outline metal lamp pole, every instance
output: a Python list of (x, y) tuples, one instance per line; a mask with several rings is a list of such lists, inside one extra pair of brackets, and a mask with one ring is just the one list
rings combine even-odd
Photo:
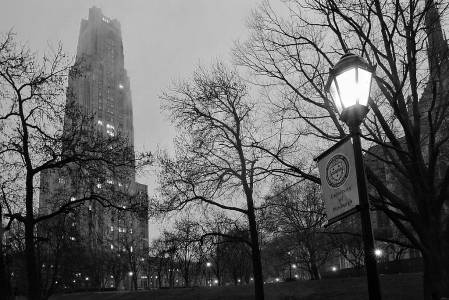
[(370, 209), (366, 184), (364, 163), (363, 160), (360, 136), (360, 126), (350, 128), (353, 141), (354, 156), (356, 172), (358, 178), (357, 182), (359, 194), (360, 214), (362, 230), (362, 234), (365, 252), (365, 264), (367, 275), (369, 298), (371, 300), (381, 300), (381, 295), (380, 286), (375, 253), (374, 236), (371, 222)]
[(369, 298), (371, 300), (381, 300), (381, 293), (375, 253), (373, 232), (371, 223), (370, 210), (366, 182), (360, 135), (360, 125), (368, 112), (368, 103), (369, 93), (371, 86), (371, 81), (375, 68), (367, 63), (363, 58), (350, 53), (344, 55), (340, 60), (329, 72), (329, 80), (326, 86), (326, 90), (330, 95), (336, 107), (340, 114), (340, 119), (348, 125), (352, 139), (358, 191), (363, 240), (365, 252), (365, 264), (367, 275)]

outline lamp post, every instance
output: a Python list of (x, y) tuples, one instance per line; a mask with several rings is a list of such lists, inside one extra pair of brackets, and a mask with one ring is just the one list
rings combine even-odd
[(371, 86), (371, 82), (375, 67), (371, 66), (363, 58), (347, 52), (333, 68), (329, 70), (329, 79), (326, 87), (326, 91), (331, 97), (340, 115), (340, 120), (344, 122), (348, 125), (353, 142), (354, 158), (360, 208), (359, 206), (362, 229), (362, 233), (365, 251), (365, 264), (367, 275), (369, 298), (371, 300), (380, 300), (381, 296), (379, 280), (376, 261), (373, 232), (371, 223), (370, 210), (367, 191), (363, 158), (360, 137), (360, 125), (368, 112), (368, 102)]
[(209, 262), (206, 263), (208, 276), (208, 281), (207, 285), (210, 285), (210, 271), (211, 263)]

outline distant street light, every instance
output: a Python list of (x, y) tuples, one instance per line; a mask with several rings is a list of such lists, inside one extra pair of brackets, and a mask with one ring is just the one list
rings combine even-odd
[(337, 269), (334, 265), (332, 268), (333, 273), (334, 272), (338, 271), (337, 270)]
[(384, 254), (383, 253), (382, 249), (375, 249), (375, 252), (374, 252), (376, 256), (376, 257), (380, 257)]
[(329, 78), (326, 88), (326, 92), (329, 93), (340, 115), (340, 119), (348, 125), (353, 141), (353, 147), (359, 200), (363, 239), (365, 251), (365, 264), (367, 272), (368, 290), (370, 300), (381, 300), (381, 294), (376, 259), (374, 252), (374, 240), (370, 214), (370, 209), (366, 184), (363, 158), (360, 137), (360, 126), (368, 112), (368, 101), (370, 93), (372, 77), (375, 70), (364, 58), (347, 52), (333, 68), (329, 70)]

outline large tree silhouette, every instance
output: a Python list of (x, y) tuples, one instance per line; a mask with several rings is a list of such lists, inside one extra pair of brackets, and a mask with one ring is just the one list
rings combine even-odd
[[(42, 269), (36, 255), (37, 244), (40, 240), (38, 226), (58, 216), (95, 205), (123, 210), (138, 210), (145, 213), (145, 200), (139, 195), (134, 196), (125, 188), (137, 164), (134, 154), (134, 150), (127, 137), (119, 133), (112, 137), (97, 132), (93, 126), (93, 116), (86, 114), (88, 110), (75, 104), (72, 91), (67, 90), (67, 81), (69, 76), (82, 76), (82, 62), (74, 63), (71, 57), (64, 53), (61, 46), (48, 50), (42, 57), (15, 41), (13, 32), (0, 35), (0, 93), (1, 97), (0, 134), (0, 167), (3, 190), (2, 205), (2, 213), (7, 222), (19, 222), (24, 229), (25, 258), (27, 275), (28, 299), (45, 299), (49, 297), (48, 289), (40, 282)], [(40, 182), (46, 175), (57, 181), (60, 186), (53, 194), (49, 194), (48, 184), (55, 181)], [(47, 194), (47, 201), (45, 207), (38, 207), (38, 195)], [(118, 181), (123, 183), (123, 188), (117, 186)]]
[[(285, 2), (289, 13), (287, 18), (281, 18), (266, 1), (254, 13), (249, 23), (250, 35), (246, 41), (237, 44), (234, 50), (236, 63), (250, 69), (259, 83), (267, 87), (266, 94), (274, 116), (277, 116), (278, 140), (258, 145), (279, 160), (279, 170), (319, 182), (319, 178), (309, 175), (311, 156), (318, 154), (330, 145), (344, 137), (347, 131), (339, 120), (335, 108), (324, 91), (329, 69), (344, 53), (351, 52), (362, 56), (377, 67), (374, 90), (369, 101), (371, 110), (362, 126), (367, 163), (366, 172), (371, 185), (370, 202), (372, 206), (383, 211), (422, 254), (424, 262), (424, 299), (431, 299), (449, 295), (449, 242), (448, 201), (449, 172), (448, 167), (448, 69), (448, 48), (441, 27), (445, 7), (437, 7), (434, 1), (368, 1), (299, 0)], [(298, 152), (294, 151), (295, 157), (289, 154), (294, 147), (301, 150), (302, 164), (298, 163)]]

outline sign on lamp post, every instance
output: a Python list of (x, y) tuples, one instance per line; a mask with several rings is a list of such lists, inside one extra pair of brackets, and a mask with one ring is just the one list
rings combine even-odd
[(355, 171), (355, 164), (353, 147), (351, 137), (347, 137), (339, 142), (316, 158), (320, 174), (321, 183), (328, 221), (328, 226), (356, 212), (359, 204), (359, 195), (357, 183), (357, 175)]

